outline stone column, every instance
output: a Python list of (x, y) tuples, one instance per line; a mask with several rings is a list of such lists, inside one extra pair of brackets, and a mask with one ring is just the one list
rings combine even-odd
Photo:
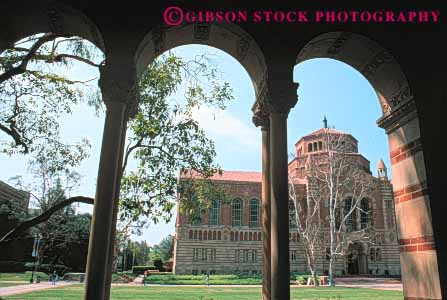
[(290, 299), (290, 295), (289, 278), (290, 274), (289, 257), (289, 245), (288, 198), (288, 169), (287, 146), (287, 113), (270, 113), (270, 148), (271, 160), (270, 165), (271, 175), (271, 300), (286, 300)]
[(297, 98), (296, 90), (298, 85), (291, 82), (289, 84), (283, 80), (273, 82), (269, 85), (268, 98), (270, 133), (270, 164), (271, 198), (271, 300), (290, 300), (290, 294), (289, 233), (288, 190), (288, 162), (287, 139), (287, 119), (290, 109), (296, 104)]
[(129, 105), (136, 102), (135, 83), (135, 74), (131, 68), (114, 67), (101, 67), (101, 77), (99, 83), (106, 108), (106, 115), (100, 159), (95, 200), (90, 235), (84, 295), (84, 300), (93, 300), (104, 299), (107, 277), (109, 258), (112, 247), (112, 227), (117, 204), (117, 196), (119, 192), (119, 184), (121, 173), (122, 151), (125, 141), (125, 135), (129, 109)]
[(443, 269), (439, 267), (439, 256), (433, 228), (430, 198), (419, 126), (419, 120), (413, 99), (409, 99), (406, 103), (403, 103), (378, 120), (379, 126), (385, 129), (388, 136), (390, 152), (392, 177), (398, 238), (400, 254), (404, 299), (418, 299), (422, 300), (435, 299), (446, 299), (442, 292), (443, 286), (442, 281)]
[(271, 231), (271, 222), (270, 179), (270, 143), (269, 118), (267, 112), (261, 106), (258, 101), (253, 108), (254, 113), (253, 122), (257, 127), (261, 127), (262, 137), (262, 207), (261, 205), (262, 213), (262, 232), (263, 268), (262, 275), (263, 273), (262, 300), (271, 300), (271, 236), (270, 238)]
[[(113, 215), (111, 231), (110, 236), (110, 244), (106, 274), (106, 278), (104, 292), (104, 300), (110, 300), (110, 292), (112, 280), (113, 262), (115, 254), (115, 250), (117, 218), (119, 207), (118, 203), (119, 201), (120, 184), (122, 175), (124, 170), (122, 169), (124, 152), (125, 147), (125, 143), (123, 142), (120, 149), (119, 171), (119, 175), (117, 178), (117, 188), (115, 191), (116, 193), (114, 197), (113, 206)], [(127, 127), (123, 125), (122, 138), (125, 142)]]

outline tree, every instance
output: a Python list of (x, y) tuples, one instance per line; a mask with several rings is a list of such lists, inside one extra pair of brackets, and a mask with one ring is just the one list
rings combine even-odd
[[(373, 216), (370, 202), (366, 205), (367, 197), (373, 193), (374, 189), (373, 183), (368, 172), (362, 164), (360, 157), (353, 152), (346, 134), (335, 133), (328, 128), (324, 128), (322, 133), (324, 148), (324, 152), (317, 154), (309, 155), (306, 168), (308, 201), (313, 205), (327, 204), (326, 218), (325, 223), (329, 223), (327, 231), (329, 238), (329, 281), (331, 285), (335, 284), (333, 279), (334, 273), (334, 264), (337, 258), (346, 255), (354, 243), (371, 243), (374, 236), (372, 225)], [(356, 222), (359, 216), (362, 222)]]
[(153, 246), (153, 247), (150, 254), (151, 260), (161, 259), (164, 263), (168, 260), (173, 257), (174, 245), (174, 236), (170, 235), (169, 235), (163, 239), (158, 245)]
[(321, 208), (321, 197), (315, 197), (314, 192), (309, 190), (312, 188), (307, 184), (307, 194), (304, 199), (299, 198), (297, 189), (296, 182), (293, 178), (289, 176), (289, 223), (292, 230), (296, 230), (300, 238), (300, 241), (303, 247), (307, 262), (307, 265), (311, 274), (315, 286), (318, 286), (316, 267), (316, 262), (322, 248), (323, 242), (324, 230), (320, 212)]
[(18, 42), (11, 48), (4, 51), (0, 56), (0, 130), (9, 138), (3, 141), (0, 150), (5, 153), (11, 155), (18, 153), (25, 154), (32, 154), (37, 157), (49, 149), (59, 152), (59, 155), (69, 156), (73, 148), (89, 146), (88, 140), (83, 139), (74, 146), (64, 142), (60, 135), (60, 122), (61, 117), (72, 112), (73, 108), (79, 103), (86, 102), (98, 108), (99, 99), (96, 86), (87, 85), (92, 79), (84, 81), (71, 79), (65, 75), (72, 65), (73, 60), (97, 67), (102, 63), (95, 62), (102, 59), (102, 54), (91, 44), (80, 38), (63, 38), (51, 33), (34, 35)]
[[(232, 99), (232, 91), (228, 84), (220, 79), (218, 70), (213, 65), (209, 55), (200, 55), (187, 61), (170, 53), (162, 56), (151, 64), (141, 77), (139, 110), (135, 118), (130, 121), (127, 146), (124, 159), (120, 198), (120, 220), (124, 231), (134, 232), (148, 223), (149, 218), (155, 223), (162, 219), (169, 220), (172, 216), (172, 209), (175, 205), (178, 172), (182, 169), (192, 169), (208, 177), (220, 169), (213, 161), (215, 154), (214, 144), (205, 135), (192, 114), (204, 105), (223, 110), (227, 102)], [(93, 62), (95, 50), (86, 46), (83, 40), (75, 38), (59, 38), (51, 34), (43, 34), (28, 39), (15, 45), (1, 55), (2, 71), (0, 78), (0, 91), (6, 95), (7, 101), (2, 102), (9, 114), (2, 115), (3, 125), (2, 130), (11, 137), (12, 141), (5, 145), (4, 153), (13, 154), (15, 149), (22, 153), (33, 153), (36, 160), (50, 159), (54, 169), (62, 169), (65, 165), (76, 166), (86, 157), (87, 143), (76, 145), (65, 145), (59, 141), (59, 118), (63, 112), (70, 113), (73, 105), (84, 99), (80, 89), (73, 92), (73, 86), (80, 83), (50, 72), (42, 72), (48, 65), (57, 64), (61, 67), (68, 67), (71, 61), (78, 61), (95, 68), (106, 62)], [(9, 234), (8, 238), (15, 236), (26, 229), (48, 219), (50, 215), (62, 207), (64, 203), (69, 204), (79, 200), (92, 203), (92, 198), (80, 197), (67, 199), (56, 204), (40, 216), (19, 225), (16, 231)], [(184, 99), (173, 101), (170, 97), (182, 87), (184, 91)], [(97, 108), (101, 106), (98, 96), (86, 100)], [(36, 86), (36, 92), (17, 92), (21, 84), (31, 90)], [(61, 103), (54, 103), (52, 92), (58, 93)], [(59, 53), (62, 44), (69, 53)], [(30, 130), (39, 124), (39, 134)], [(138, 167), (130, 170), (130, 160)], [(39, 101), (44, 103), (33, 108), (34, 104)], [(24, 76), (30, 76), (33, 80), (27, 80)]]

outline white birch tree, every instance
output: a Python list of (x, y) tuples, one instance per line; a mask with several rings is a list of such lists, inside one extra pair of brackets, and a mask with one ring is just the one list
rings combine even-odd
[[(351, 245), (355, 243), (371, 243), (375, 234), (372, 228), (372, 203), (368, 200), (374, 189), (373, 181), (369, 169), (365, 165), (362, 158), (357, 152), (356, 147), (348, 137), (350, 136), (327, 128), (322, 129), (323, 151), (308, 155), (306, 173), (308, 198), (307, 202), (313, 205), (318, 205), (320, 217), (325, 220), (324, 227), (319, 229), (329, 236), (328, 250), (329, 262), (328, 277), (330, 285), (335, 285), (334, 278), (334, 268), (337, 258), (347, 255)], [(311, 219), (315, 218), (312, 214), (305, 219)]]

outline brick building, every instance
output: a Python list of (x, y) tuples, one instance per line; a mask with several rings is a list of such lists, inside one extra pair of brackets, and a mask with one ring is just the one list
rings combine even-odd
[[(222, 188), (230, 197), (230, 201), (214, 201), (208, 213), (201, 215), (199, 220), (190, 221), (186, 215), (179, 213), (177, 217), (174, 256), (174, 273), (179, 274), (196, 274), (209, 273), (213, 274), (232, 273), (258, 274), (262, 272), (261, 195), (261, 172), (225, 171), (220, 175), (213, 175), (212, 180)], [(381, 159), (377, 168), (377, 178), (371, 173), (369, 161), (358, 152), (358, 142), (352, 135), (331, 129), (323, 128), (301, 138), (295, 145), (296, 157), (288, 164), (289, 174), (294, 180), (298, 198), (306, 199), (308, 184), (305, 169), (306, 162), (311, 155), (324, 157), (327, 153), (323, 133), (328, 131), (331, 136), (343, 136), (343, 154), (352, 157), (356, 167), (361, 168), (372, 187), (372, 191), (365, 200), (370, 210), (375, 237), (372, 243), (355, 243), (350, 253), (336, 261), (335, 274), (363, 274), (400, 275), (399, 247), (397, 240), (393, 193), (392, 185), (387, 176), (387, 169)], [(291, 272), (307, 272), (306, 260), (296, 228), (291, 221), (289, 239), (290, 243), (289, 259)], [(319, 273), (327, 272), (329, 260), (323, 249), (317, 263), (317, 269)], [(356, 214), (351, 221), (352, 226), (362, 226), (361, 214)]]

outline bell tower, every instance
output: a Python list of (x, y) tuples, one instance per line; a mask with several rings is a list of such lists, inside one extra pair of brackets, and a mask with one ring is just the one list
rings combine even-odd
[(378, 165), (378, 178), (384, 180), (388, 180), (387, 173), (387, 169), (385, 165), (385, 164), (382, 159), (380, 159)]

